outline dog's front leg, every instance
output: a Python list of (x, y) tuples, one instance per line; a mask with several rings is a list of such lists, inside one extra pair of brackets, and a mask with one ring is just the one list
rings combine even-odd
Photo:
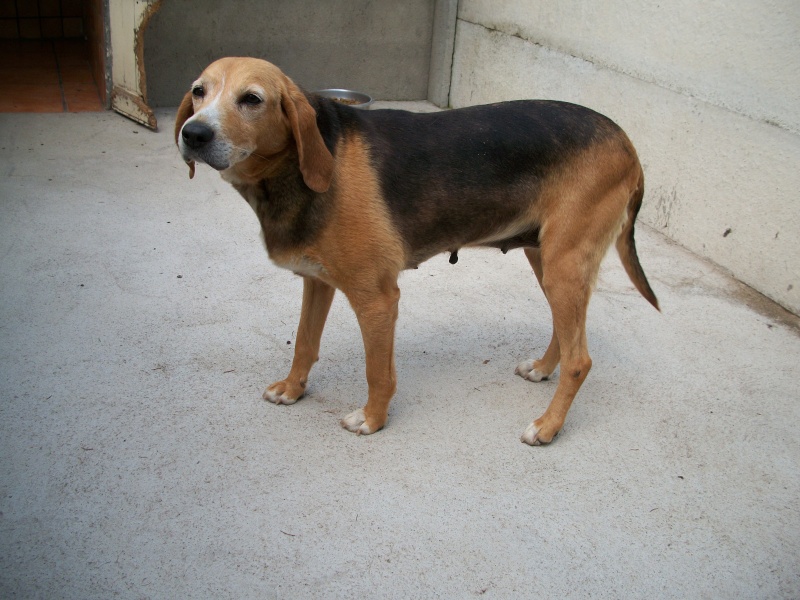
[(315, 278), (305, 277), (300, 321), (297, 333), (294, 357), (290, 372), (286, 379), (274, 383), (267, 387), (263, 395), (264, 399), (277, 404), (293, 404), (304, 394), (309, 372), (319, 357), (320, 340), (325, 323), (335, 292), (334, 288)]
[(388, 415), (388, 407), (396, 388), (396, 376), (394, 360), (394, 339), (400, 293), (394, 278), (374, 292), (347, 294), (357, 316), (362, 333), (366, 357), (366, 371), (368, 386), (368, 400), (366, 405), (345, 417), (341, 422), (343, 427), (358, 434), (370, 434), (379, 430), (385, 425)]

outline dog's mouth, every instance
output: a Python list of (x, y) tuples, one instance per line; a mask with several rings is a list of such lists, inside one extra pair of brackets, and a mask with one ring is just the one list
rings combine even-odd
[(219, 171), (227, 169), (231, 166), (231, 162), (230, 158), (231, 150), (227, 144), (216, 141), (214, 143), (193, 148), (185, 143), (180, 143), (179, 148), (183, 159), (186, 163), (197, 162), (206, 164), (214, 169)]
[(218, 171), (223, 171), (231, 167), (230, 161), (213, 153), (207, 154), (203, 152), (191, 151), (186, 153), (182, 153), (184, 161), (188, 164), (193, 161), (205, 164)]
[(180, 147), (182, 158), (187, 164), (193, 161), (205, 164), (218, 171), (223, 171), (228, 169), (252, 156), (260, 156), (259, 155), (246, 149), (238, 148), (228, 143), (218, 142), (218, 143), (197, 149), (188, 148), (184, 145)]
[(269, 161), (270, 157), (243, 148), (239, 148), (228, 144), (222, 152), (217, 149), (199, 150), (181, 149), (181, 153), (184, 161), (188, 164), (194, 161), (205, 164), (220, 172), (225, 171), (243, 162), (252, 157), (262, 161)]

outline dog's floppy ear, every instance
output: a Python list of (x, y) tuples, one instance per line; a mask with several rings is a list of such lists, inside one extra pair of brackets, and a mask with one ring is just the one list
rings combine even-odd
[[(187, 92), (183, 98), (177, 112), (175, 127), (175, 139), (177, 145), (183, 124), (194, 114), (193, 107), (193, 100), (191, 92)], [(189, 168), (189, 175), (190, 179), (193, 178), (195, 171), (195, 161), (187, 161)]]
[(282, 99), (282, 107), (289, 120), (298, 152), (300, 170), (307, 186), (318, 193), (324, 192), (329, 189), (333, 174), (334, 161), (324, 142), (316, 122), (316, 113), (300, 89), (287, 78), (287, 87)]

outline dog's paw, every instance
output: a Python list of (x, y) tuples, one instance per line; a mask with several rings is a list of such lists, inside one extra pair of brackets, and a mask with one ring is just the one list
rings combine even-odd
[(520, 438), (521, 442), (525, 443), (532, 446), (536, 446), (550, 443), (554, 439), (558, 432), (558, 430), (551, 434), (546, 431), (546, 428), (541, 425), (537, 425), (537, 421), (533, 421), (526, 429)]
[(515, 369), (515, 373), (525, 379), (535, 382), (539, 382), (547, 379), (552, 373), (547, 373), (537, 368), (539, 361), (537, 360), (527, 360), (519, 363)]
[(262, 396), (264, 400), (277, 404), (289, 405), (294, 403), (303, 396), (305, 390), (305, 386), (301, 384), (293, 384), (286, 380), (276, 382), (267, 387)]
[(363, 409), (359, 409), (354, 411), (342, 419), (340, 422), (343, 428), (358, 435), (364, 434), (367, 435), (375, 432), (377, 429), (372, 430), (366, 422), (365, 414)]
[(541, 443), (538, 437), (539, 429), (533, 421), (526, 429), (520, 438), (522, 442), (532, 446), (540, 445)]

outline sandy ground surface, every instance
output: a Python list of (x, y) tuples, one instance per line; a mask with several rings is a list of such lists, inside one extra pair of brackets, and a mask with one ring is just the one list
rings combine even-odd
[(534, 449), (519, 442), (520, 433), (547, 406), (558, 380), (533, 384), (513, 375), (516, 362), (543, 352), (550, 338), (550, 312), (521, 251), (465, 250), (455, 266), (443, 254), (404, 276), (396, 347), (399, 386), (385, 431), (359, 438), (340, 428), (338, 420), (365, 401), (364, 355), (355, 317), (341, 295), (335, 300), (307, 397), (293, 406), (274, 406), (260, 399), (265, 385), (289, 372), (300, 303), (302, 281), (268, 262), (251, 208), (208, 167), (190, 181), (170, 137), (172, 113), (160, 112), (161, 132), (151, 133), (113, 114), (0, 115), (0, 597), (5, 598), (590, 598), (793, 598), (800, 596), (800, 339), (798, 321), (715, 268), (641, 225), (637, 237), (640, 258), (664, 309), (660, 315), (632, 289), (614, 253), (606, 259), (590, 310), (588, 334), (594, 365), (555, 444)]

